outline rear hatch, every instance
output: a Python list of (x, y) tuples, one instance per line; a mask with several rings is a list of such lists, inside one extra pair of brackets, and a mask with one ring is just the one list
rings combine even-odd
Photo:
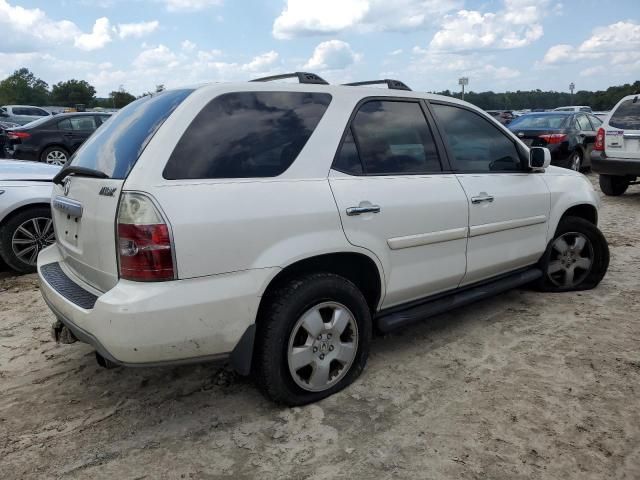
[(528, 146), (535, 146), (546, 147), (551, 144), (559, 144), (566, 140), (566, 132), (568, 115), (559, 113), (557, 114), (546, 114), (548, 113), (537, 114), (533, 113), (522, 116), (515, 119), (511, 122), (508, 128)]
[(97, 130), (74, 155), (57, 177), (57, 183), (54, 187), (52, 202), (53, 219), (57, 237), (57, 243), (63, 257), (65, 266), (82, 280), (100, 291), (107, 291), (118, 282), (118, 270), (116, 250), (116, 218), (120, 195), (127, 177), (142, 152), (157, 130), (181, 102), (190, 94), (193, 90), (173, 90), (140, 99), (127, 106)]
[(605, 129), (605, 152), (607, 156), (628, 159), (640, 159), (640, 96), (636, 96), (620, 103), (613, 113)]

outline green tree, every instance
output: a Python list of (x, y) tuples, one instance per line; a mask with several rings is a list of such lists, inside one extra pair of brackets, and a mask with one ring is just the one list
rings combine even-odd
[(92, 106), (95, 102), (95, 97), (96, 91), (94, 87), (84, 80), (78, 80), (72, 79), (67, 81), (57, 83), (52, 87), (50, 99), (52, 104), (63, 106), (72, 107), (78, 104), (83, 104), (87, 106)]
[(47, 105), (49, 95), (48, 84), (42, 80), (38, 78), (26, 68), (21, 68), (5, 79), (0, 82), (0, 105), (5, 104), (18, 104), (41, 105)]
[(122, 108), (130, 103), (136, 99), (136, 97), (128, 92), (122, 88), (117, 91), (112, 91), (109, 96), (112, 103), (112, 108)]

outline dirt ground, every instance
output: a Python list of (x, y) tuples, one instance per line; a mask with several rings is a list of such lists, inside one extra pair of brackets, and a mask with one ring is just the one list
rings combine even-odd
[(7, 272), (0, 273), (0, 478), (141, 479), (171, 478), (348, 479), (640, 479), (640, 186), (634, 186), (621, 198), (604, 198), (600, 224), (611, 245), (612, 260), (608, 275), (596, 290), (581, 293), (542, 294), (531, 291), (514, 291), (374, 340), (369, 365), (362, 377), (348, 389), (318, 404), (294, 409), (276, 407), (262, 397), (251, 382), (208, 364), (176, 368), (104, 370), (97, 366), (91, 348), (83, 344), (55, 345), (48, 333), (53, 317), (41, 299), (35, 275), (16, 277)]

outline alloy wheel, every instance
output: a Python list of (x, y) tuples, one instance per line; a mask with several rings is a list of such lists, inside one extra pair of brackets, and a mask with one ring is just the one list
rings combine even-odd
[(287, 353), (287, 360), (290, 373), (295, 383), (301, 388), (308, 391), (323, 391), (330, 388), (340, 381), (348, 372), (356, 356), (358, 348), (358, 330), (355, 317), (347, 307), (337, 302), (323, 302), (306, 311), (297, 321), (290, 336)]
[(47, 164), (60, 166), (64, 166), (67, 161), (67, 155), (63, 152), (59, 150), (53, 150), (48, 152), (45, 159)]
[(38, 253), (43, 249), (55, 242), (55, 234), (52, 219), (45, 217), (34, 217), (22, 223), (14, 232), (12, 238), (12, 248), (15, 256), (23, 262), (29, 265), (36, 265)]
[(586, 236), (581, 233), (573, 232), (568, 232), (555, 239), (552, 245), (552, 252), (547, 269), (547, 274), (550, 280), (556, 285), (563, 288), (572, 288), (577, 286), (584, 281), (591, 271), (594, 260), (594, 250), (591, 242)]

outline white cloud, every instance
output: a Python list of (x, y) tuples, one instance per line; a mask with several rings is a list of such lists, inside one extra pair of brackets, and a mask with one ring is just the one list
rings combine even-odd
[(179, 64), (177, 55), (164, 45), (161, 44), (156, 47), (145, 49), (135, 58), (132, 64), (135, 68), (148, 70), (173, 68)]
[(462, 0), (396, 0), (392, 2), (385, 0), (327, 0), (319, 1), (297, 0), (287, 0), (287, 5), (273, 23), (273, 34), (276, 38), (284, 39), (321, 34), (334, 34), (348, 30), (366, 31), (406, 31), (421, 28), (431, 23), (434, 17), (455, 9), (462, 5)]
[(95, 21), (91, 34), (80, 34), (75, 38), (74, 43), (76, 47), (86, 51), (93, 51), (104, 47), (107, 43), (111, 42), (111, 38), (110, 31), (111, 31), (109, 19), (105, 17), (101, 17)]
[(160, 23), (156, 20), (151, 21), (135, 23), (118, 24), (117, 29), (118, 35), (122, 40), (128, 37), (139, 38), (149, 34), (153, 32), (158, 29)]
[(194, 43), (188, 40), (183, 40), (185, 41), (181, 42), (181, 46), (182, 50), (187, 51), (185, 52), (190, 52), (194, 51), (197, 45)]
[(174, 11), (172, 12), (183, 11), (196, 11), (203, 10), (210, 7), (222, 5), (222, 0), (164, 0), (165, 5), (168, 11)]
[(540, 22), (549, 8), (549, 0), (505, 0), (504, 9), (497, 12), (482, 13), (474, 10), (461, 10), (452, 15), (447, 15), (442, 22), (440, 30), (435, 34), (430, 43), (430, 48), (434, 50), (447, 51), (475, 51), (485, 49), (507, 49), (525, 47), (543, 36), (543, 28)]
[(349, 44), (340, 40), (330, 40), (318, 44), (314, 50), (313, 54), (304, 66), (304, 68), (315, 70), (336, 70), (345, 69), (360, 59), (360, 55), (353, 52)]
[(273, 66), (277, 61), (279, 57), (278, 53), (274, 51), (269, 51), (269, 52), (259, 55), (255, 57), (248, 63), (241, 67), (245, 70), (255, 72), (260, 72)]
[(550, 64), (564, 62), (571, 58), (574, 53), (574, 47), (570, 45), (566, 44), (560, 44), (551, 47), (546, 53), (543, 59), (543, 63)]

